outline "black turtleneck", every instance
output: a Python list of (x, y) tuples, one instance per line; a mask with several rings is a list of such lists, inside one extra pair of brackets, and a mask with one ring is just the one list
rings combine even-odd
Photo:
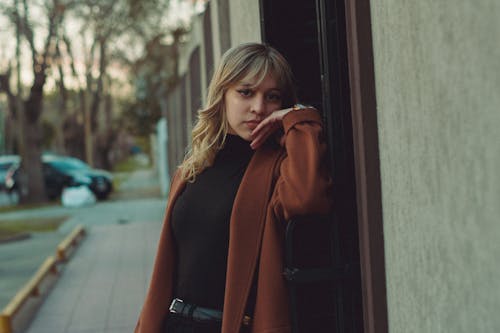
[(213, 165), (197, 176), (195, 182), (187, 184), (185, 188), (174, 204), (172, 216), (172, 227), (176, 247), (177, 261), (176, 277), (174, 283), (174, 296), (192, 304), (215, 309), (223, 309), (229, 238), (229, 223), (234, 199), (249, 161), (253, 154), (248, 142), (236, 135), (227, 135), (225, 146), (218, 153)]

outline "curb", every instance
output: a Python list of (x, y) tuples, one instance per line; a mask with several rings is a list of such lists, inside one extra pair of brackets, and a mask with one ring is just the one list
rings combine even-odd
[(0, 313), (0, 333), (14, 333), (13, 319), (21, 310), (24, 304), (26, 304), (29, 298), (33, 297), (40, 298), (49, 294), (44, 294), (40, 291), (42, 282), (47, 279), (51, 275), (57, 277), (59, 274), (58, 266), (67, 263), (70, 255), (75, 251), (76, 247), (84, 237), (86, 233), (85, 229), (82, 225), (78, 225), (74, 229), (57, 247), (56, 253), (56, 257), (50, 256), (45, 260), (33, 276), (16, 294)]

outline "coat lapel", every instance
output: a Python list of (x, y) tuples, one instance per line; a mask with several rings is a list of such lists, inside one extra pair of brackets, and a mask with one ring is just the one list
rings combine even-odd
[(222, 327), (222, 333), (233, 333), (239, 331), (247, 300), (258, 258), (268, 203), (271, 196), (274, 166), (280, 155), (280, 151), (269, 145), (265, 145), (256, 151), (249, 164), (239, 187), (233, 206), (230, 223), (230, 237), (224, 306), (224, 313)]

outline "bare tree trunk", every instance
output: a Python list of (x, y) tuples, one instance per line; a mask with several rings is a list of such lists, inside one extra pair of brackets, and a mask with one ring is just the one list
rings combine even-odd
[(24, 148), (22, 154), (22, 160), (20, 174), (25, 174), (21, 178), (27, 182), (27, 184), (21, 184), (21, 198), (22, 202), (29, 202), (31, 203), (42, 202), (46, 200), (44, 179), (42, 169), (41, 155), (42, 133), (38, 121), (42, 109), (43, 91), (43, 86), (45, 83), (45, 72), (35, 74), (34, 83), (31, 88), (30, 94), (24, 105), (25, 117), (24, 122), (20, 116), (20, 123), (24, 128)]
[(38, 122), (30, 122), (26, 124), (26, 142), (24, 154), (22, 158), (22, 165), (21, 167), (24, 172), (21, 173), (26, 180), (26, 184), (21, 183), (22, 188), (21, 195), (22, 201), (32, 203), (42, 202), (46, 200), (45, 187), (42, 169), (41, 154), (41, 133)]
[(5, 149), (6, 153), (15, 153), (17, 148), (15, 147), (17, 146), (16, 139), (15, 130), (16, 124), (11, 114), (8, 113), (5, 120)]
[(57, 151), (60, 153), (66, 154), (65, 148), (64, 135), (64, 130), (63, 126), (66, 118), (69, 117), (67, 106), (68, 94), (65, 83), (65, 76), (62, 64), (62, 57), (59, 45), (60, 41), (59, 39), (56, 43), (56, 60), (59, 77), (58, 85), (59, 89), (58, 109), (60, 115), (57, 119), (56, 143)]
[(15, 4), (16, 8), (16, 22), (17, 20), (16, 29), (16, 69), (17, 91), (17, 97), (15, 101), (16, 105), (17, 114), (16, 121), (16, 127), (18, 136), (17, 139), (17, 148), (20, 155), (23, 156), (25, 149), (25, 140), (24, 136), (25, 130), (25, 113), (23, 109), (22, 100), (22, 93), (21, 70), (21, 55), (20, 51), (21, 43), (21, 21), (19, 13), (18, 3), (17, 0)]
[(95, 166), (103, 168), (104, 161), (102, 160), (103, 155), (101, 151), (102, 141), (106, 140), (102, 134), (102, 129), (98, 128), (98, 116), (103, 94), (104, 86), (103, 82), (106, 71), (106, 38), (101, 36), (98, 40), (99, 44), (99, 72), (95, 88), (92, 94), (92, 101), (90, 109), (90, 120), (93, 137), (93, 142), (95, 149), (93, 152)]
[(91, 73), (94, 57), (95, 49), (97, 41), (95, 39), (89, 51), (88, 57), (85, 62), (86, 62), (86, 89), (81, 96), (81, 105), (83, 106), (84, 114), (84, 123), (85, 145), (85, 151), (86, 161), (89, 165), (94, 166), (94, 160), (93, 149), (94, 145), (93, 138), (93, 131), (91, 111), (87, 104), (87, 98), (92, 94), (93, 78)]
[(54, 0), (50, 9), (48, 19), (48, 34), (46, 38), (43, 53), (39, 54), (36, 49), (34, 39), (34, 33), (29, 22), (29, 15), (27, 1), (22, 0), (23, 8), (23, 17), (21, 18), (18, 8), (18, 1), (15, 0), (16, 19), (16, 28), (20, 34), (21, 30), (26, 38), (31, 49), (32, 62), (34, 79), (27, 99), (19, 109), (19, 128), (23, 131), (24, 135), (20, 135), (20, 139), (25, 141), (20, 143), (22, 160), (19, 175), (21, 194), (21, 201), (33, 203), (38, 202), (42, 202), (46, 200), (45, 187), (42, 168), (41, 155), (41, 132), (39, 124), (39, 119), (42, 112), (43, 102), (43, 90), (46, 80), (46, 70), (49, 65), (49, 60), (54, 52), (54, 37), (62, 20), (65, 7), (60, 4), (57, 0)]
[(99, 41), (100, 54), (99, 55), (99, 74), (97, 79), (97, 83), (95, 89), (92, 94), (92, 102), (90, 110), (92, 130), (95, 131), (97, 130), (98, 119), (97, 119), (99, 108), (103, 93), (103, 80), (106, 70), (106, 38), (100, 38)]
[(113, 108), (111, 95), (107, 94), (104, 99), (104, 109), (105, 117), (104, 128), (100, 129), (98, 136), (96, 148), (98, 155), (99, 167), (108, 170), (112, 168), (110, 157), (110, 152), (114, 143), (116, 138), (116, 134), (112, 127), (112, 108)]
[(7, 96), (8, 108), (5, 124), (5, 143), (6, 151), (12, 153), (17, 153), (18, 149), (17, 140), (18, 140), (16, 127), (17, 129), (18, 105), (17, 96), (13, 94), (10, 86), (11, 68), (10, 66), (6, 72), (0, 75), (0, 92), (5, 92)]
[(62, 39), (65, 44), (67, 55), (70, 61), (70, 67), (73, 79), (78, 83), (77, 94), (78, 92), (78, 99), (77, 103), (79, 106), (76, 111), (66, 117), (63, 125), (64, 133), (64, 143), (65, 149), (70, 155), (82, 159), (86, 159), (85, 152), (85, 135), (83, 121), (84, 123), (86, 105), (85, 90), (83, 89), (76, 70), (71, 41), (64, 33)]
[[(18, 115), (17, 119), (18, 147), (19, 154), (21, 157), (21, 164), (18, 173), (18, 188), (21, 202), (42, 202), (45, 198), (45, 193), (41, 170), (40, 153), (36, 156), (36, 151), (26, 148), (32, 143), (33, 137), (36, 133), (31, 133), (28, 129), (28, 119), (27, 114), (30, 104), (23, 105), (22, 101), (21, 58), (20, 48), (21, 42), (21, 33), (23, 29), (27, 29), (27, 6), (26, 1), (23, 2), (24, 8), (24, 19), (22, 22), (17, 1), (15, 1), (16, 21), (16, 60), (17, 64), (16, 68), (17, 78), (17, 105)], [(31, 134), (29, 139), (26, 135)], [(34, 128), (30, 128), (32, 131)]]

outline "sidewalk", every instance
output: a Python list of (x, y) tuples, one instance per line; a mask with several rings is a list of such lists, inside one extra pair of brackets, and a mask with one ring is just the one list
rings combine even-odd
[(1, 244), (0, 249), (0, 310), (7, 305), (14, 296), (26, 283), (34, 274), (43, 261), (50, 255), (54, 255), (58, 243), (63, 239), (65, 235), (55, 232), (49, 233), (33, 233), (29, 239)]
[(26, 331), (26, 333), (114, 333), (133, 332), (145, 295), (152, 267), (162, 221), (123, 224), (95, 225), (89, 228), (86, 237), (62, 272), (59, 279), (38, 312), (30, 327)]

